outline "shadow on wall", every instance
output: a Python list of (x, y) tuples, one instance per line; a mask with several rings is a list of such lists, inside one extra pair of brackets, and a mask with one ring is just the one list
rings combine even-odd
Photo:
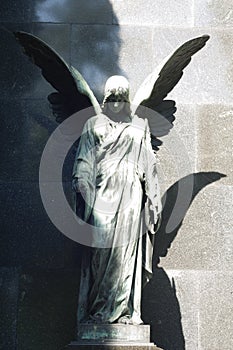
[[(70, 0), (61, 0), (57, 1), (49, 0), (38, 0), (32, 3), (33, 8), (30, 12), (28, 8), (22, 11), (21, 17), (16, 20), (12, 17), (12, 22), (4, 23), (2, 27), (9, 31), (16, 30), (21, 30), (30, 32), (38, 36), (50, 45), (69, 63), (75, 66), (83, 75), (98, 97), (102, 96), (104, 84), (109, 76), (115, 74), (124, 74), (118, 63), (119, 59), (119, 52), (121, 47), (120, 32), (120, 28), (117, 24), (117, 18), (113, 11), (112, 3), (107, 0), (102, 0), (98, 2), (91, 0), (82, 1)], [(15, 40), (9, 32), (2, 30), (2, 40), (4, 47), (4, 52), (3, 59), (7, 55), (7, 60), (2, 59), (4, 66), (1, 73), (5, 79), (4, 83), (9, 87), (8, 91), (11, 97), (26, 97), (28, 96), (36, 98), (44, 92), (35, 90), (36, 84), (35, 79), (40, 79), (39, 70), (32, 68), (25, 57), (21, 53), (19, 48), (15, 44)], [(25, 12), (32, 13), (25, 18)], [(13, 6), (9, 0), (9, 8)], [(32, 96), (34, 91), (38, 96)], [(31, 7), (28, 3), (27, 7)]]
[[(98, 2), (91, 0), (84, 1), (66, 0), (55, 1), (49, 0), (32, 2), (24, 2), (23, 12), (19, 9), (20, 16), (12, 17), (12, 21), (1, 23), (6, 30), (0, 30), (1, 47), (0, 51), (2, 91), (1, 96), (1, 112), (0, 126), (2, 133), (0, 142), (1, 150), (0, 158), (1, 164), (0, 178), (1, 184), (1, 195), (8, 200), (4, 203), (2, 219), (4, 223), (4, 233), (0, 241), (9, 248), (2, 255), (0, 261), (3, 266), (16, 265), (35, 263), (40, 266), (45, 254), (52, 255), (61, 253), (56, 250), (57, 245), (53, 240), (62, 241), (60, 233), (53, 229), (54, 234), (51, 242), (51, 227), (48, 217), (43, 211), (38, 186), (38, 178), (40, 158), (45, 145), (50, 135), (57, 125), (52, 114), (48, 109), (47, 94), (52, 92), (53, 88), (45, 82), (38, 67), (34, 66), (22, 52), (21, 48), (12, 35), (12, 31), (22, 30), (30, 32), (42, 38), (69, 62), (78, 68), (88, 81), (91, 87), (96, 86), (96, 90), (102, 97), (102, 86), (109, 75), (122, 73), (118, 63), (120, 46), (119, 26), (110, 24), (117, 23), (117, 19), (113, 12), (112, 4), (107, 0), (102, 0)], [(9, 1), (9, 5), (6, 10), (8, 17), (13, 5), (13, 1)], [(44, 241), (45, 235), (49, 237), (50, 243)], [(15, 211), (11, 210), (13, 203), (15, 204)], [(23, 245), (17, 243), (24, 241)], [(34, 7), (29, 11), (30, 6)]]
[[(1, 230), (0, 244), (6, 248), (1, 252), (0, 263), (0, 278), (4, 277), (7, 282), (2, 287), (2, 294), (8, 307), (3, 308), (0, 334), (4, 336), (0, 341), (0, 346), (9, 349), (47, 349), (56, 350), (75, 338), (78, 279), (79, 250), (77, 250), (77, 244), (69, 240), (52, 225), (42, 205), (38, 185), (38, 172), (41, 154), (46, 142), (56, 125), (47, 107), (48, 103), (46, 97), (53, 89), (44, 82), (39, 69), (33, 65), (23, 53), (11, 32), (20, 30), (32, 33), (40, 37), (55, 49), (66, 61), (71, 63), (79, 69), (95, 92), (100, 93), (107, 77), (113, 74), (122, 74), (118, 62), (120, 46), (119, 26), (110, 24), (118, 22), (113, 13), (112, 6), (108, 0), (92, 1), (88, 0), (84, 1), (69, 0), (63, 1), (19, 1), (9, 0), (2, 10), (6, 11), (6, 17), (1, 11), (2, 27), (7, 30), (0, 29), (1, 46), (0, 50), (1, 68), (1, 115), (0, 122), (1, 136), (0, 145), (1, 149), (0, 192), (2, 200), (0, 204), (1, 216), (0, 220)], [(53, 12), (54, 18), (45, 17)], [(74, 22), (82, 24), (70, 25)]]
[(144, 321), (151, 324), (152, 334), (152, 341), (165, 350), (172, 350), (174, 349), (185, 350), (185, 341), (182, 329), (181, 314), (178, 300), (176, 294), (175, 282), (172, 279), (172, 283), (163, 268), (158, 267), (160, 257), (165, 257), (182, 224), (184, 218), (188, 209), (188, 206), (181, 214), (182, 220), (176, 228), (171, 233), (166, 233), (166, 227), (176, 202), (179, 186), (188, 181), (193, 177), (194, 183), (193, 191), (189, 207), (196, 196), (204, 187), (220, 179), (226, 175), (216, 172), (199, 172), (201, 173), (192, 174), (181, 179), (169, 188), (164, 196), (166, 199), (163, 209), (162, 216), (162, 222), (160, 228), (155, 237), (153, 262), (154, 266), (152, 279), (145, 289), (143, 301), (143, 311)]
[[(119, 53), (121, 45), (120, 35), (120, 26), (111, 24), (117, 24), (117, 18), (113, 11), (112, 4), (107, 0), (96, 1), (90, 0), (85, 1), (67, 0), (54, 1), (50, 0), (46, 0), (35, 3), (35, 13), (38, 21), (42, 22), (71, 23), (78, 23), (72, 25), (70, 55), (70, 61), (72, 65), (78, 69), (90, 85), (100, 102), (102, 102), (102, 98), (104, 85), (108, 77), (115, 74), (125, 74), (118, 65), (119, 57)], [(43, 33), (43, 25), (37, 34)]]

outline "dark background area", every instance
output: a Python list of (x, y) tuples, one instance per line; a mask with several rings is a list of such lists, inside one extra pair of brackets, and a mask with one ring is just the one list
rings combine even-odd
[(0, 78), (1, 84), (0, 107), (1, 111), (0, 124), (0, 165), (0, 213), (0, 243), (2, 247), (0, 257), (0, 295), (1, 301), (0, 312), (1, 316), (0, 327), (0, 349), (6, 350), (59, 349), (75, 338), (76, 316), (81, 249), (78, 244), (68, 239), (55, 228), (44, 210), (40, 196), (38, 180), (40, 159), (45, 145), (50, 135), (57, 125), (48, 105), (47, 95), (53, 91), (52, 87), (41, 77), (40, 70), (30, 62), (13, 36), (12, 31), (22, 30), (35, 34), (52, 46), (65, 60), (78, 68), (92, 84), (96, 94), (100, 97), (104, 82), (109, 75), (122, 72), (118, 66), (118, 52), (120, 45), (118, 25), (110, 26), (115, 18), (110, 4), (107, 0), (78, 2), (70, 0), (58, 2), (46, 1), (16, 1), (10, 0), (1, 2), (0, 22), (0, 57), (1, 61)]

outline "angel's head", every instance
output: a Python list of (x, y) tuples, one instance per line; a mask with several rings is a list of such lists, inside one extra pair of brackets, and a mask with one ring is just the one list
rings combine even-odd
[(126, 115), (130, 116), (131, 115), (129, 95), (129, 83), (127, 79), (125, 77), (117, 75), (115, 75), (110, 77), (107, 81), (105, 85), (104, 98), (102, 106), (103, 112), (107, 114), (118, 114), (123, 111)]

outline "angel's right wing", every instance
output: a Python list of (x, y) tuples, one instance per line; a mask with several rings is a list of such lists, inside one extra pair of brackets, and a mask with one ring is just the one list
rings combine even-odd
[(40, 68), (43, 76), (58, 92), (53, 93), (48, 96), (48, 98), (52, 106), (53, 111), (57, 121), (61, 122), (75, 112), (85, 109), (93, 106), (95, 114), (100, 112), (100, 107), (92, 91), (83, 77), (74, 67), (70, 66), (47, 44), (37, 37), (29, 33), (20, 31), (14, 33), (15, 36), (24, 49), (24, 53), (28, 56), (32, 62)]
[(168, 94), (175, 86), (181, 78), (183, 74), (183, 70), (189, 63), (193, 55), (202, 48), (203, 48), (209, 39), (209, 35), (203, 35), (203, 36), (195, 38), (186, 42), (182, 45), (171, 55), (165, 59), (159, 67), (147, 77), (137, 92), (133, 101), (133, 105), (137, 115), (143, 118), (147, 118), (148, 120), (152, 136), (152, 145), (155, 150), (163, 143), (156, 138), (166, 135), (173, 126), (173, 121), (175, 120), (174, 113), (176, 112), (175, 101), (169, 100), (165, 100)]

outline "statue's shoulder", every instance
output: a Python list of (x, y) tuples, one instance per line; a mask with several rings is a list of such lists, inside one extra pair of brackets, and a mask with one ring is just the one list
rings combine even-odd
[(100, 113), (94, 116), (89, 118), (86, 123), (88, 126), (88, 127), (92, 128), (97, 124), (100, 122), (102, 122), (106, 120), (106, 116), (104, 114)]
[(133, 114), (132, 121), (134, 124), (144, 128), (145, 127), (148, 125), (148, 122), (146, 118), (145, 119), (140, 117), (139, 117), (135, 114), (134, 116)]

